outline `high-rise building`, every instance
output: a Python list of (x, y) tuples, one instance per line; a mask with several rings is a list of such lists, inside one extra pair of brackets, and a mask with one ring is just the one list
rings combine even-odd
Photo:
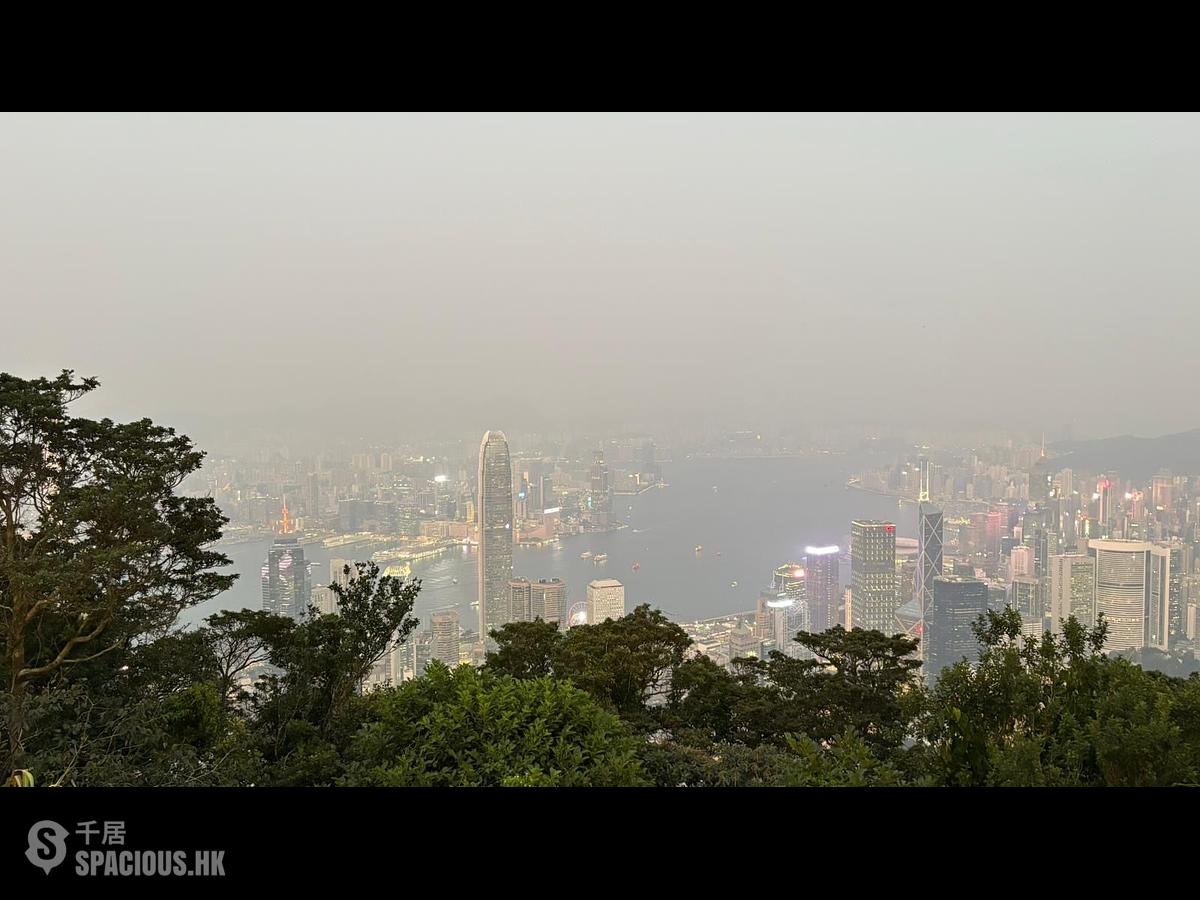
[(1142, 541), (1094, 539), (1087, 545), (1095, 565), (1095, 613), (1103, 615), (1109, 627), (1104, 647), (1105, 651), (1135, 649), (1150, 646), (1166, 650), (1169, 615), (1170, 550)]
[(790, 657), (797, 658), (807, 655), (808, 651), (793, 639), (798, 632), (810, 630), (806, 603), (804, 599), (780, 592), (766, 601), (767, 610), (772, 620), (771, 632), (773, 640), (773, 648)]
[(509, 607), (508, 620), (512, 622), (520, 622), (531, 621), (532, 597), (532, 587), (530, 581), (522, 578), (509, 580)]
[(795, 562), (790, 562), (775, 568), (772, 579), (772, 589), (775, 594), (785, 594), (794, 599), (804, 599), (806, 595), (806, 575), (804, 566)]
[(480, 637), (489, 648), (493, 645), (489, 633), (510, 621), (510, 582), (513, 576), (513, 514), (512, 473), (508, 444), (502, 431), (489, 431), (484, 434), (479, 454), (478, 493), (479, 544), (478, 549), (478, 606)]
[(531, 583), (531, 616), (535, 618), (540, 617), (547, 623), (560, 623), (564, 614), (566, 598), (566, 583), (558, 578), (544, 579)]
[(819, 547), (809, 546), (805, 548), (805, 571), (806, 591), (809, 609), (810, 629), (816, 633), (822, 633), (841, 623), (838, 618), (838, 607), (840, 603), (839, 580), (839, 558), (840, 548), (836, 546)]
[(588, 504), (591, 517), (596, 524), (606, 526), (611, 523), (612, 500), (609, 473), (602, 450), (596, 450), (594, 454), (594, 459), (590, 479), (590, 493), (588, 499)]
[(1186, 620), (1188, 597), (1187, 585), (1188, 563), (1191, 555), (1188, 547), (1179, 541), (1173, 541), (1163, 546), (1169, 557), (1167, 561), (1168, 605), (1166, 649), (1170, 650), (1187, 637), (1187, 624)]
[(587, 623), (598, 624), (608, 619), (621, 619), (625, 614), (625, 589), (620, 581), (613, 579), (604, 579), (590, 582), (587, 587)]
[(918, 561), (916, 601), (924, 619), (930, 609), (934, 580), (943, 574), (943, 515), (941, 510), (928, 501), (928, 487), (922, 490), (923, 499), (918, 505)]
[(1030, 575), (1018, 575), (1012, 579), (1010, 605), (1021, 615), (1023, 635), (1040, 636), (1044, 630), (1045, 618), (1042, 592), (1040, 580)]
[(277, 615), (286, 616), (298, 621), (306, 616), (311, 597), (311, 575), (304, 551), (295, 537), (280, 536), (275, 539), (261, 571), (262, 601), (264, 611)]
[(1061, 634), (1063, 625), (1072, 615), (1084, 627), (1091, 628), (1094, 623), (1094, 560), (1086, 554), (1064, 554), (1050, 557), (1050, 610), (1052, 632)]
[(870, 520), (856, 520), (851, 523), (851, 621), (854, 627), (891, 634), (897, 633), (896, 612), (898, 604), (895, 557), (895, 523)]
[(1034, 576), (1034, 549), (1026, 545), (1013, 546), (1010, 554), (1009, 569), (1009, 578), (1010, 582), (1021, 576)]
[(978, 661), (979, 647), (972, 626), (988, 609), (988, 587), (986, 583), (974, 578), (954, 576), (936, 576), (934, 580), (929, 611), (926, 617), (923, 637), (926, 678), (934, 679), (942, 669), (963, 659), (973, 662)]
[(431, 645), (431, 657), (440, 661), (452, 669), (459, 665), (460, 657), (460, 618), (457, 610), (447, 610), (433, 613), (431, 619), (432, 640)]

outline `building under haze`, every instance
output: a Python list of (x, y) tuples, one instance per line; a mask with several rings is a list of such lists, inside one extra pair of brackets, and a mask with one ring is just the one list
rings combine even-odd
[(560, 623), (564, 614), (566, 598), (566, 583), (559, 578), (540, 579), (536, 582), (531, 582), (531, 616), (535, 618), (539, 617), (548, 623)]
[(1135, 649), (1149, 646), (1166, 650), (1169, 613), (1170, 549), (1141, 541), (1093, 539), (1088, 544), (1088, 551), (1095, 563), (1095, 614), (1103, 615), (1109, 627), (1104, 647), (1105, 651)]
[(971, 662), (978, 662), (979, 648), (972, 626), (988, 609), (988, 587), (986, 583), (974, 578), (954, 576), (936, 576), (934, 580), (923, 635), (926, 677), (932, 680), (946, 667), (965, 659)]
[(816, 633), (821, 633), (841, 623), (838, 618), (838, 607), (840, 602), (839, 579), (839, 560), (840, 548), (835, 545), (818, 547), (810, 546), (805, 547), (805, 575), (810, 629)]
[(591, 581), (587, 587), (587, 624), (598, 624), (608, 619), (621, 619), (625, 614), (625, 589), (620, 581), (613, 579)]
[(896, 617), (898, 598), (896, 578), (896, 539), (894, 523), (870, 520), (856, 520), (851, 523), (851, 605), (850, 620), (853, 627), (879, 631), (890, 635), (898, 632)]
[(460, 664), (460, 618), (457, 610), (446, 610), (433, 613), (431, 617), (431, 629), (432, 635), (430, 653), (431, 658), (436, 659), (453, 669)]
[(512, 471), (508, 445), (504, 433), (499, 431), (489, 431), (484, 434), (479, 453), (478, 482), (478, 505), (479, 537), (477, 566), (480, 639), (490, 646), (489, 633), (510, 621), (510, 582), (513, 576), (513, 520)]
[(304, 618), (307, 613), (311, 596), (311, 575), (304, 551), (295, 537), (280, 536), (276, 538), (261, 569), (262, 607), (264, 611), (277, 615), (286, 616), (298, 621)]
[(922, 487), (922, 499), (918, 505), (918, 565), (916, 598), (924, 621), (932, 603), (934, 580), (943, 574), (943, 515), (941, 510), (928, 501), (928, 488)]
[(1085, 554), (1058, 554), (1050, 558), (1050, 610), (1052, 631), (1061, 635), (1063, 625), (1072, 615), (1084, 627), (1091, 628), (1094, 624), (1094, 608), (1095, 566), (1093, 558)]

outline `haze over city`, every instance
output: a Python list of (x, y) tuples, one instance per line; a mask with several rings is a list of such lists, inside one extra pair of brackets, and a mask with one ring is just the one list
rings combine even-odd
[(1007, 428), (1062, 436), (1155, 435), (1195, 428), (1193, 336), (1200, 312), (1191, 295), (1200, 273), (1199, 119), (1172, 115), (241, 115), (7, 115), (0, 125), (0, 266), (6, 282), (5, 368), (28, 376), (71, 367), (106, 386), (84, 409), (121, 419), (150, 414), (217, 450), (251, 433), (326, 441), (334, 430), (359, 436), (474, 434), (483, 430), (763, 423), (787, 418), (859, 428)]
[[(15, 787), (893, 787), (1200, 786), (1200, 432), (1195, 345), (1200, 329), (1200, 117), (1179, 115), (971, 114), (21, 114), (0, 116), (0, 265), (6, 291), (0, 360), (0, 785)], [(296, 835), (316, 835), (319, 863), (443, 859), (447, 836), (486, 819), (520, 826), (491, 804), (383, 796), (335, 809), (325, 793), (296, 810), (271, 800), (266, 829), (253, 799), (219, 805), (213, 824), (160, 801), (129, 843), (97, 793), (68, 821), (52, 799), (0, 845), (0, 867), (47, 875), (222, 875), (226, 843), (234, 872), (310, 866), (295, 855)], [(752, 807), (757, 834), (784, 833), (759, 808), (796, 808), (769, 799), (677, 817), (636, 848), (709, 886), (713, 857), (661, 843), (680, 819), (741, 822)], [(943, 822), (911, 815), (900, 800), (870, 820), (901, 823), (863, 840), (860, 824), (822, 823), (860, 862), (895, 855), (904, 821)], [(555, 820), (592, 843), (597, 815), (575, 824), (539, 809), (530, 835)], [(437, 834), (437, 849), (411, 855), (409, 831)], [(575, 880), (601, 857), (566, 851)]]

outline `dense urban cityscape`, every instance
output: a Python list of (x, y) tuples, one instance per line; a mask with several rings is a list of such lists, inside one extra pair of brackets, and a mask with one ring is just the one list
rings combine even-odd
[[(930, 879), (944, 857), (978, 860), (940, 845), (979, 803), (1014, 807), (1013, 828), (1029, 826), (1039, 801), (988, 788), (1200, 787), (1200, 422), (1195, 401), (1200, 304), (1200, 117), (1190, 114), (776, 113), (8, 113), (0, 115), (0, 263), (6, 295), (0, 351), (0, 788), (12, 815), (0, 817), (0, 868), (52, 887), (95, 875), (241, 878), (252, 871), (388, 875), (469, 853), (464, 875), (498, 878), (495, 822), (574, 870), (553, 884), (575, 884), (612, 845), (684, 874), (772, 872), (742, 864), (797, 830), (814, 837), (799, 872), (857, 872), (863, 859), (886, 859)], [(1151, 816), (1110, 811), (1133, 792), (1079, 791), (1046, 804), (1103, 803), (1112, 828)], [(1056, 865), (1081, 853), (1052, 837), (1036, 848)], [(463, 799), (409, 789), (480, 788)]]
[[(1101, 614), (1110, 625), (1103, 649), (1153, 665), (1193, 671), (1200, 589), (1195, 550), (1200, 537), (1200, 479), (1191, 474), (1074, 470), (1070, 452), (1014, 443), (975, 450), (913, 447), (890, 464), (854, 473), (844, 489), (896, 498), (903, 523), (865, 518), (825, 524), (822, 546), (796, 542), (796, 553), (746, 585), (713, 585), (732, 599), (757, 591), (752, 607), (739, 608), (735, 599), (721, 615), (677, 619), (692, 640), (692, 649), (727, 667), (740, 657), (766, 658), (771, 651), (811, 659), (811, 653), (792, 639), (798, 632), (823, 632), (838, 624), (916, 638), (926, 679), (960, 660), (979, 657), (972, 624), (987, 611), (1016, 610), (1026, 635), (1059, 634), (1071, 615), (1090, 628)], [(221, 544), (272, 540), (261, 570), (262, 610), (302, 619), (311, 606), (323, 614), (337, 611), (329, 582), (347, 583), (346, 567), (366, 555), (397, 578), (420, 578), (425, 565), (446, 555), (467, 554), (477, 572), (474, 590), (456, 579), (424, 629), (378, 662), (365, 688), (421, 677), (428, 660), (482, 665), (495, 644), (481, 637), (508, 623), (541, 619), (562, 628), (621, 617), (639, 603), (664, 599), (640, 595), (639, 571), (657, 559), (635, 560), (618, 572), (606, 553), (579, 552), (596, 572), (583, 583), (513, 567), (513, 547), (537, 548), (550, 557), (588, 544), (584, 536), (632, 527), (624, 500), (650, 490), (668, 490), (672, 452), (649, 437), (612, 439), (586, 453), (575, 440), (571, 458), (511, 447), (503, 432), (488, 431), (474, 460), (446, 448), (442, 457), (401, 448), (365, 448), (344, 458), (269, 458), (261, 463), (215, 457), (188, 485), (214, 498), (231, 523)], [(760, 434), (732, 432), (689, 450), (700, 457), (765, 458), (780, 451)], [(315, 546), (334, 555), (325, 564), (305, 556)], [(722, 550), (696, 545), (696, 558)], [(902, 534), (915, 516), (915, 534)]]

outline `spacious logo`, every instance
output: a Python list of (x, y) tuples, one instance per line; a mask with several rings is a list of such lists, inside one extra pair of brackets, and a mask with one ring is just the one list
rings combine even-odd
[(51, 870), (63, 862), (66, 856), (66, 839), (69, 833), (61, 824), (50, 820), (45, 820), (34, 823), (28, 834), (28, 848), (25, 855), (33, 865), (41, 869), (48, 875)]

